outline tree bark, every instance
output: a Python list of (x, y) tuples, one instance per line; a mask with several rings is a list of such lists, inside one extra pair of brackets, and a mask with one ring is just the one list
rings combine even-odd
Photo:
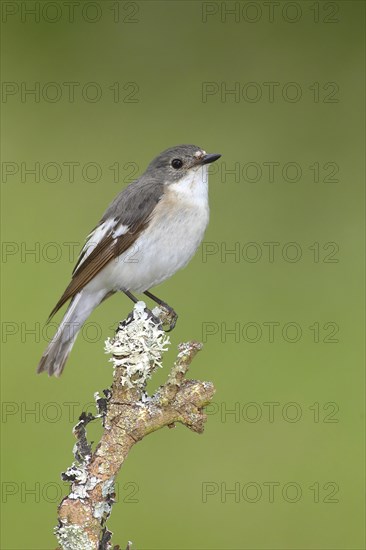
[[(178, 421), (197, 433), (202, 433), (206, 419), (203, 407), (209, 403), (215, 391), (212, 383), (186, 379), (185, 376), (194, 357), (203, 346), (194, 341), (178, 345), (179, 353), (165, 383), (151, 397), (146, 394), (146, 383), (156, 369), (161, 366), (161, 358), (170, 342), (159, 324), (147, 313), (144, 302), (139, 302), (126, 320), (119, 324), (115, 337), (106, 341), (106, 351), (111, 352), (114, 368), (112, 388), (104, 391), (104, 397), (95, 396), (99, 413), (95, 416), (83, 413), (74, 429), (77, 442), (74, 448), (75, 462), (62, 475), (63, 479), (71, 482), (70, 493), (58, 506), (58, 525), (55, 530), (61, 550), (112, 550), (111, 539), (112, 533), (107, 529), (106, 524), (114, 502), (114, 483), (118, 473), (133, 446), (147, 435), (165, 426), (172, 427)], [(86, 425), (97, 418), (102, 418), (104, 430), (101, 439), (93, 453), (87, 440)], [(167, 313), (156, 309), (160, 319)]]

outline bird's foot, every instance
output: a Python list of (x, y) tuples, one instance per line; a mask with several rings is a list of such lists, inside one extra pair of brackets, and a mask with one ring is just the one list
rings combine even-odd
[(174, 309), (169, 306), (170, 305), (163, 303), (165, 304), (160, 304), (154, 308), (152, 312), (154, 316), (158, 317), (163, 328), (164, 332), (169, 332), (173, 330), (177, 322), (178, 316)]
[(155, 312), (154, 314), (158, 316), (162, 321), (164, 329), (167, 333), (173, 330), (176, 324), (178, 317), (177, 313), (165, 302), (147, 290), (143, 293), (158, 304), (158, 307), (154, 308), (153, 312)]
[[(166, 332), (169, 332), (173, 330), (177, 322), (178, 316), (174, 309), (164, 302), (159, 300), (158, 306), (151, 310), (147, 307), (144, 308), (144, 310), (147, 314), (148, 318), (152, 320), (154, 324)], [(134, 318), (134, 314), (132, 311), (123, 322), (120, 323), (120, 326), (125, 326), (132, 322)]]

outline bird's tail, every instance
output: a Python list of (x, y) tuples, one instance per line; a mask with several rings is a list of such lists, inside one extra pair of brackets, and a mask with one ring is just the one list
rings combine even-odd
[(79, 331), (86, 320), (91, 313), (99, 304), (103, 299), (103, 295), (101, 296), (97, 293), (92, 294), (81, 291), (71, 301), (59, 327), (55, 335), (49, 344), (41, 359), (37, 369), (37, 373), (47, 371), (49, 376), (54, 375), (58, 377), (61, 375), (68, 357), (70, 353)]

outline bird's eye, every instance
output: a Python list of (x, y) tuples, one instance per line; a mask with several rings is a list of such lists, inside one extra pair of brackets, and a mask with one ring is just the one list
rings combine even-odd
[(180, 169), (183, 165), (183, 161), (180, 159), (177, 158), (172, 160), (171, 164), (174, 169)]

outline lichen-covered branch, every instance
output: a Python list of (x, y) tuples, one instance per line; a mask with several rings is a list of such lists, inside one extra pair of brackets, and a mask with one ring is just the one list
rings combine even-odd
[[(194, 341), (179, 345), (179, 353), (165, 384), (150, 397), (146, 392), (146, 383), (156, 369), (161, 366), (162, 355), (169, 344), (169, 338), (147, 311), (143, 302), (139, 302), (127, 320), (120, 323), (114, 338), (106, 341), (106, 351), (111, 354), (114, 367), (113, 382), (110, 390), (104, 391), (104, 396), (95, 395), (98, 411), (96, 416), (83, 413), (74, 429), (77, 442), (74, 448), (75, 462), (63, 474), (63, 479), (71, 482), (70, 493), (61, 503), (58, 509), (58, 525), (55, 530), (61, 550), (107, 550), (111, 548), (111, 534), (105, 526), (114, 502), (114, 484), (116, 477), (132, 446), (149, 434), (165, 426), (172, 427), (178, 421), (197, 433), (202, 433), (206, 416), (202, 408), (209, 403), (215, 391), (212, 383), (184, 379), (190, 364), (202, 345)], [(97, 418), (102, 418), (104, 429), (101, 439), (93, 453), (87, 440), (86, 425)], [(159, 316), (167, 312), (153, 311)]]

